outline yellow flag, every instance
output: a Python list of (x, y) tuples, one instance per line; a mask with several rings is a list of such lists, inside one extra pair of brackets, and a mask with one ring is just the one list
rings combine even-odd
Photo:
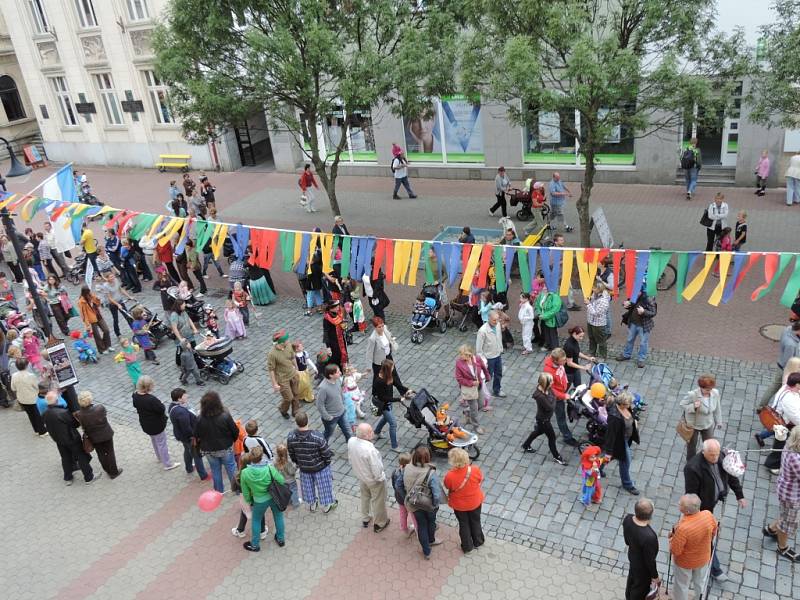
[(409, 260), (412, 250), (412, 241), (396, 241), (394, 245), (393, 255), (394, 259), (393, 267), (392, 280), (394, 284), (405, 283), (406, 275), (409, 268)]
[(293, 265), (297, 265), (301, 255), (302, 251), (303, 232), (296, 232), (294, 238), (293, 263)]
[(165, 246), (181, 228), (185, 220), (182, 218), (174, 217), (171, 221), (157, 236), (159, 246)]
[(685, 300), (690, 301), (701, 289), (712, 267), (716, 257), (716, 253), (705, 253), (705, 264), (703, 268), (685, 288), (682, 295)]
[(333, 234), (319, 234), (320, 236), (322, 247), (323, 267), (324, 273), (329, 273), (332, 269), (332, 258)]
[(580, 281), (581, 289), (585, 298), (590, 297), (595, 279), (599, 262), (599, 252), (595, 250), (592, 262), (585, 262), (585, 252), (582, 248), (576, 251), (576, 262)]
[(416, 284), (417, 273), (419, 268), (419, 263), (421, 255), (422, 242), (416, 241), (412, 243), (412, 249), (408, 272), (408, 286), (415, 286)]
[(0, 210), (1, 210), (11, 203), (14, 202), (17, 197), (17, 195), (16, 194), (12, 194), (7, 198), (1, 201), (0, 202)]
[(562, 253), (563, 257), (562, 264), (562, 277), (560, 285), (559, 295), (564, 297), (568, 295), (571, 282), (573, 265), (573, 250), (563, 250)]
[(472, 248), (462, 280), (460, 288), (464, 291), (469, 291), (476, 270), (478, 269), (483, 246), (479, 244), (474, 244)]
[(228, 225), (220, 223), (216, 227), (212, 239), (211, 249), (215, 259), (218, 259), (221, 253), (224, 242), (227, 237)]
[(719, 281), (708, 301), (708, 303), (714, 306), (718, 306), (721, 300), (724, 290), (731, 260), (733, 255), (729, 252), (721, 252), (719, 255)]
[(159, 226), (163, 221), (165, 217), (163, 215), (159, 215), (154, 221), (150, 228), (148, 232), (147, 237), (152, 239)]

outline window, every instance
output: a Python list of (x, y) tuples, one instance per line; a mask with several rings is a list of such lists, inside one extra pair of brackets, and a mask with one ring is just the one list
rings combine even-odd
[(0, 99), (8, 121), (14, 121), (26, 118), (26, 116), (22, 102), (14, 80), (8, 75), (0, 77)]
[(94, 27), (98, 26), (98, 22), (95, 13), (92, 0), (74, 0), (81, 27), (86, 28)]
[(149, 13), (146, 0), (127, 0), (128, 13), (131, 21), (141, 21), (149, 19)]
[(118, 126), (124, 124), (121, 108), (116, 91), (114, 90), (112, 77), (110, 73), (101, 73), (94, 76), (99, 95), (102, 101), (103, 111), (107, 124), (111, 126)]
[(34, 30), (38, 33), (46, 33), (48, 30), (48, 25), (43, 6), (43, 0), (28, 0), (28, 3), (33, 23)]
[(154, 71), (149, 70), (143, 71), (150, 99), (157, 123), (164, 124), (174, 123), (174, 120), (170, 112), (168, 104), (168, 89), (157, 76)]
[(480, 101), (460, 94), (434, 100), (434, 112), (428, 117), (404, 121), (406, 148), (409, 160), (416, 162), (442, 162), (446, 164), (479, 163), (484, 162), (482, 129), (480, 116), (481, 106)]
[(65, 78), (62, 76), (50, 78), (53, 87), (62, 117), (65, 126), (74, 127), (78, 126), (76, 112), (72, 101), (70, 97), (68, 87)]

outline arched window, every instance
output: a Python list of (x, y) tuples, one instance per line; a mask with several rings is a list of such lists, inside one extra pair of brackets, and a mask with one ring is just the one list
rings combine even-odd
[(14, 121), (26, 118), (25, 112), (15, 81), (9, 76), (5, 75), (0, 77), (0, 102), (2, 102), (8, 121)]

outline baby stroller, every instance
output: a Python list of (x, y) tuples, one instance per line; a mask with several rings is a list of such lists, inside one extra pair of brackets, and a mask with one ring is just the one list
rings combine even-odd
[(167, 338), (175, 338), (170, 327), (160, 320), (155, 312), (151, 311), (142, 305), (138, 305), (134, 306), (129, 309), (123, 304), (121, 304), (120, 312), (128, 323), (132, 323), (135, 319), (131, 313), (136, 306), (140, 306), (143, 312), (142, 316), (148, 323), (148, 336), (154, 348), (158, 347), (161, 341)]
[(437, 327), (441, 333), (445, 333), (447, 329), (449, 317), (449, 307), (444, 287), (440, 284), (436, 283), (423, 286), (422, 291), (425, 297), (424, 301), (426, 308), (425, 313), (415, 313), (410, 320), (412, 330), (411, 339), (412, 343), (422, 343), (424, 336), (423, 332), (426, 327)]
[(570, 422), (576, 422), (583, 416), (586, 420), (586, 427), (589, 441), (580, 443), (580, 452), (590, 445), (603, 446), (607, 428), (607, 414), (604, 407), (599, 404), (591, 395), (590, 386), (582, 384), (572, 391), (567, 401), (567, 413)]
[(78, 285), (84, 278), (86, 271), (86, 266), (87, 258), (85, 254), (80, 254), (75, 257), (74, 263), (65, 275), (65, 279), (74, 285)]
[(470, 304), (470, 296), (460, 289), (458, 296), (449, 304), (450, 310), (450, 326), (456, 326), (462, 332), (466, 332), (470, 321), (478, 328), (483, 324), (479, 314), (478, 307)]
[(541, 214), (542, 219), (547, 220), (550, 212), (550, 208), (545, 199), (544, 192), (544, 185), (541, 181), (531, 184), (526, 185), (527, 189), (512, 189), (509, 194), (509, 200), (512, 207), (519, 205), (520, 207), (517, 211), (516, 218), (521, 221), (525, 221), (530, 220), (533, 216), (535, 211)]
[(233, 340), (224, 337), (218, 339), (208, 335), (206, 340), (198, 344), (194, 350), (198, 366), (206, 379), (212, 378), (224, 385), (228, 384), (233, 376), (244, 371), (244, 364), (227, 357), (231, 354), (233, 347)]
[(406, 419), (417, 428), (425, 428), (428, 434), (428, 444), (432, 453), (442, 456), (446, 456), (450, 449), (454, 447), (463, 448), (468, 454), (471, 460), (477, 460), (480, 454), (477, 444), (478, 438), (476, 434), (462, 430), (453, 422), (448, 429), (463, 431), (464, 437), (451, 436), (437, 420), (437, 415), (440, 411), (438, 400), (423, 388), (417, 392), (407, 407)]
[[(205, 322), (204, 305), (203, 301), (196, 298), (192, 294), (187, 298), (183, 299), (185, 303), (185, 309), (191, 320), (196, 324), (202, 327), (205, 327)], [(179, 299), (177, 286), (172, 286), (166, 291), (172, 302), (172, 304)]]
[(623, 386), (618, 383), (614, 377), (613, 372), (606, 363), (598, 363), (593, 366), (591, 373), (591, 383), (598, 382), (603, 383), (608, 390), (611, 396), (615, 396), (623, 391), (628, 391), (633, 397), (633, 402), (631, 408), (632, 416), (638, 419), (639, 414), (645, 409), (646, 403), (643, 399), (640, 394), (630, 391), (627, 384)]

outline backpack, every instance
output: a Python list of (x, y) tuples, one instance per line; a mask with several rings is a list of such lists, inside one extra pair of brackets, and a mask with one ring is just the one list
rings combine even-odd
[(695, 151), (691, 148), (686, 148), (681, 156), (680, 163), (682, 169), (690, 169), (695, 167), (696, 163)]
[(285, 511), (291, 501), (291, 488), (285, 483), (278, 482), (275, 478), (276, 470), (271, 464), (268, 468), (270, 471), (271, 481), (268, 487), (268, 491), (275, 505), (280, 512)]
[(566, 307), (563, 303), (558, 312), (555, 316), (555, 322), (556, 328), (560, 328), (567, 324), (569, 317)]

